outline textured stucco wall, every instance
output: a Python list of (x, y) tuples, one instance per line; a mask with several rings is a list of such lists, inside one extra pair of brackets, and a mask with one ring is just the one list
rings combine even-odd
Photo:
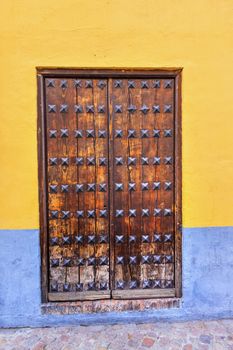
[(0, 199), (1, 203), (0, 228), (8, 229), (27, 229), (38, 228), (37, 161), (36, 122), (36, 85), (35, 66), (112, 67), (184, 67), (183, 74), (183, 220), (185, 227), (228, 226), (233, 224), (233, 188), (232, 184), (233, 172), (232, 150), (233, 146), (232, 129), (233, 125), (232, 110), (232, 67), (233, 52), (231, 43), (232, 33), (232, 1), (228, 0), (217, 1), (209, 0), (156, 0), (103, 0), (99, 1), (73, 0), (62, 1), (48, 0), (8, 0), (1, 3), (0, 37), (1, 43), (0, 68), (1, 83), (0, 106), (1, 121), (0, 142), (1, 146)]
[(135, 321), (142, 322), (160, 320), (183, 320), (187, 319), (233, 317), (233, 281), (232, 277), (233, 261), (233, 227), (220, 227), (218, 228), (204, 228), (184, 229), (183, 236), (183, 295), (181, 308), (177, 309), (148, 310), (144, 312), (131, 312), (64, 315), (42, 315), (40, 300), (40, 270), (39, 235), (38, 230), (12, 230), (0, 231), (0, 269), (1, 273), (0, 286), (0, 326), (26, 326), (70, 324), (110, 323)]

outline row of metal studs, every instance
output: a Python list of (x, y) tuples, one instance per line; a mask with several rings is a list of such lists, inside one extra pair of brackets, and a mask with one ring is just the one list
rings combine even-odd
[[(73, 258), (65, 257), (61, 259), (57, 258), (49, 260), (51, 267), (60, 267), (83, 266), (85, 265), (90, 266), (94, 266), (98, 265), (101, 266), (109, 264), (109, 260), (107, 256), (102, 256), (97, 258), (92, 256), (88, 258)], [(141, 256), (131, 256), (127, 259), (123, 256), (117, 256), (114, 262), (118, 265), (131, 264), (129, 265), (145, 264), (165, 264), (173, 262), (173, 255), (143, 255)]]
[[(77, 211), (73, 213), (67, 210), (65, 211), (63, 210), (59, 212), (58, 210), (50, 210), (50, 219), (68, 219), (72, 217), (83, 218), (85, 217), (85, 213), (84, 210), (77, 210)], [(137, 210), (135, 209), (129, 209), (128, 215), (125, 215), (125, 214), (124, 210), (120, 209), (119, 209), (115, 211), (115, 217), (124, 217), (122, 216), (136, 217), (137, 215)], [(163, 209), (158, 208), (154, 208), (153, 215), (154, 216), (160, 216), (163, 212), (163, 216), (167, 217), (172, 215), (172, 210), (167, 208)], [(92, 209), (94, 210), (87, 210), (86, 213), (86, 217), (89, 218), (95, 218), (96, 216), (96, 210)], [(142, 208), (144, 209), (141, 209), (141, 216), (144, 217), (149, 217), (150, 215), (150, 209), (146, 208)], [(108, 212), (106, 209), (102, 209), (104, 210), (99, 210), (99, 217), (102, 218), (107, 218)]]
[[(93, 88), (93, 82), (92, 80), (88, 80), (74, 79), (73, 82), (73, 86), (77, 88), (77, 87), (81, 88), (82, 86), (82, 82), (85, 82), (84, 85), (85, 88)], [(140, 87), (146, 89), (150, 87), (150, 83), (146, 80), (142, 80), (144, 81), (140, 81)], [(107, 83), (106, 80), (99, 80), (97, 84), (98, 87), (102, 89), (106, 87)], [(68, 82), (65, 78), (60, 81), (59, 87), (64, 88), (68, 88)], [(172, 88), (172, 80), (164, 80), (163, 88)], [(123, 81), (121, 80), (114, 80), (113, 85), (116, 88), (121, 88), (122, 86)], [(157, 79), (152, 82), (152, 88), (160, 88), (161, 84), (160, 85), (160, 80)], [(48, 79), (47, 82), (46, 86), (49, 87), (55, 87), (55, 79)], [(137, 83), (133, 80), (129, 80), (128, 83), (128, 87), (131, 88), (135, 88)]]
[[(50, 166), (54, 166), (58, 165), (59, 159), (60, 161), (62, 166), (69, 166), (71, 158), (67, 157), (63, 157), (59, 158), (55, 157), (51, 157), (50, 159), (49, 157), (49, 164)], [(148, 165), (150, 164), (150, 160), (152, 160), (153, 164), (151, 165), (160, 165), (161, 163), (161, 157), (155, 157), (151, 158), (147, 157), (141, 157), (141, 164), (144, 165)], [(94, 157), (87, 157), (86, 160), (86, 164), (89, 165), (96, 165), (96, 158)], [(137, 158), (135, 157), (128, 157), (127, 165), (136, 165), (137, 163)], [(75, 157), (75, 165), (84, 165), (84, 157)], [(115, 157), (115, 165), (124, 165), (124, 158), (122, 157)], [(172, 157), (170, 156), (166, 156), (168, 157), (164, 157), (163, 161), (165, 165), (171, 165), (172, 163)], [(99, 157), (99, 165), (103, 165), (101, 166), (107, 165), (107, 158), (103, 157)]]
[[(60, 192), (63, 193), (69, 193), (74, 188), (76, 193), (77, 192), (85, 192), (83, 191), (91, 192), (95, 192), (97, 189), (97, 184), (93, 183), (89, 183), (91, 184), (79, 184), (71, 185), (63, 184), (59, 186), (53, 184), (49, 185), (50, 192), (53, 193), (58, 193), (60, 187)], [(142, 182), (141, 185), (141, 190), (146, 191), (144, 190), (149, 190), (150, 188), (154, 190), (159, 190), (163, 187), (161, 187), (161, 182), (157, 181), (158, 182)], [(124, 189), (124, 184), (122, 183), (115, 183), (115, 191), (123, 191)], [(172, 189), (172, 183), (170, 182), (164, 182), (163, 184), (164, 190), (168, 191)], [(136, 184), (134, 183), (129, 183), (128, 185), (128, 189), (129, 191), (136, 190)], [(99, 191), (103, 191), (102, 186)]]
[[(50, 291), (53, 292), (57, 292), (61, 291), (66, 292), (81, 292), (85, 290), (90, 291), (106, 290), (110, 287), (109, 286), (108, 282), (89, 282), (86, 284), (80, 283), (72, 284), (68, 283), (62, 284), (54, 283), (52, 282), (50, 286)], [(134, 280), (127, 282), (121, 281), (123, 280), (116, 281), (115, 285), (116, 289), (133, 289), (140, 288), (140, 287), (144, 289), (163, 288), (172, 288), (173, 286), (173, 281), (171, 280), (151, 280), (147, 279), (149, 280), (144, 280), (140, 281)]]
[[(140, 132), (141, 138), (150, 138), (148, 137), (158, 138), (162, 135), (160, 134), (162, 130), (158, 129), (149, 130), (145, 129), (141, 129)], [(78, 130), (74, 130), (74, 137), (79, 138), (83, 138), (85, 134), (87, 138), (95, 138), (96, 133), (94, 129), (89, 129), (84, 132), (83, 130), (77, 129)], [(137, 131), (134, 129), (129, 129), (127, 132), (127, 137), (130, 138), (136, 138), (137, 136)], [(69, 136), (69, 130), (67, 129), (60, 129), (60, 137), (63, 138), (68, 138)], [(49, 130), (49, 137), (52, 138), (57, 138), (58, 134), (58, 130), (56, 129), (53, 129)], [(123, 130), (119, 129), (118, 129), (116, 130), (115, 131), (115, 138), (121, 138), (125, 135), (124, 134)], [(107, 131), (103, 129), (102, 129), (98, 131), (98, 137), (101, 138), (106, 138), (107, 136)], [(170, 129), (165, 129), (163, 132), (164, 137), (171, 137), (172, 135), (172, 130)], [(150, 137), (150, 131), (152, 131), (152, 135)]]
[[(89, 235), (85, 237), (85, 236), (80, 234), (73, 237), (70, 235), (63, 236), (63, 237), (59, 239), (59, 237), (54, 237), (50, 238), (50, 245), (54, 246), (57, 245), (69, 245), (73, 243), (80, 244), (89, 244), (104, 243), (108, 243), (109, 240), (108, 235), (100, 235), (97, 240), (97, 236), (94, 234)], [(130, 243), (136, 243), (138, 239), (142, 243), (169, 243), (173, 241), (173, 235), (169, 233), (170, 234), (163, 234), (165, 235), (157, 234), (157, 233), (153, 235), (153, 239), (150, 239), (150, 235), (145, 234), (141, 235), (140, 239), (135, 235), (130, 235), (127, 239)], [(115, 241), (117, 244), (121, 244), (126, 242), (126, 238), (124, 235), (116, 235), (115, 237)]]
[[(132, 104), (130, 105), (125, 109), (124, 110), (121, 104), (117, 104), (113, 106), (113, 109), (115, 113), (121, 113), (126, 112), (133, 113), (137, 111), (137, 110), (143, 113), (143, 114), (147, 114), (150, 110), (154, 113), (160, 113), (161, 109), (160, 105), (153, 105), (149, 107), (145, 104), (142, 105), (139, 109), (134, 105)], [(74, 105), (73, 108), (73, 112), (76, 113), (85, 113), (83, 112), (90, 113), (97, 113), (104, 114), (106, 110), (106, 109), (105, 105), (99, 105), (96, 110), (94, 105), (90, 104), (86, 104), (84, 109), (83, 105)], [(47, 109), (48, 109), (48, 113), (54, 113), (58, 112), (63, 113), (68, 113), (69, 107), (67, 104), (62, 104), (58, 105), (54, 104), (48, 104)], [(164, 104), (163, 107), (163, 112), (166, 113), (172, 113), (172, 105), (170, 104)]]

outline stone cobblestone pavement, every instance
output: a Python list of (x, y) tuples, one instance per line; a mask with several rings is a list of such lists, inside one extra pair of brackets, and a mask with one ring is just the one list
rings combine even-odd
[(216, 321), (200, 321), (176, 323), (133, 324), (117, 325), (83, 326), (67, 327), (39, 328), (3, 329), (0, 330), (0, 350), (211, 350), (233, 350), (233, 320), (220, 320)]

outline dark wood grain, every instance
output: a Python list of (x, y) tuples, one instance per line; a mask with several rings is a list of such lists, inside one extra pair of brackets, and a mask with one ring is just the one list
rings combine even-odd
[[(95, 207), (97, 211), (96, 224), (95, 230), (98, 242), (99, 242), (100, 236), (104, 234), (109, 237), (109, 206), (108, 199), (109, 201), (108, 181), (109, 183), (108, 174), (108, 126), (107, 85), (107, 80), (100, 80), (106, 85), (101, 88), (98, 85), (101, 81), (96, 79), (94, 82), (93, 97), (95, 109), (94, 121), (95, 135), (96, 133), (95, 144), (95, 151), (94, 153), (96, 158), (95, 177), (96, 188), (95, 197)], [(96, 281), (98, 282), (107, 283), (109, 288), (109, 242), (95, 245), (96, 250), (95, 255), (98, 259), (102, 257), (107, 257), (108, 261), (105, 265), (97, 265), (96, 270)], [(106, 192), (99, 191), (99, 184), (106, 184)], [(106, 217), (100, 217), (100, 210), (107, 210)], [(106, 164), (100, 163), (101, 158), (106, 158)], [(105, 132), (104, 137), (100, 137), (100, 133)], [(98, 110), (103, 107), (104, 108), (104, 112)]]
[[(86, 157), (86, 141), (84, 133), (86, 129), (86, 114), (77, 112), (76, 115), (76, 130), (80, 130), (83, 133), (81, 138), (77, 138), (77, 154), (76, 156), (84, 159), (81, 165), (76, 164), (77, 170), (76, 168), (77, 174), (77, 184), (80, 185), (86, 186), (88, 180), (86, 176), (88, 169), (85, 159)], [(80, 258), (86, 258), (86, 245), (84, 245), (84, 241), (85, 243), (87, 238), (86, 225), (86, 221), (85, 217), (78, 217), (77, 219), (78, 223), (76, 231), (76, 235), (79, 235), (83, 237), (83, 242), (76, 245), (76, 255)], [(83, 86), (84, 82), (81, 80), (81, 86), (76, 87), (77, 92), (76, 97), (76, 105), (84, 106), (85, 102), (85, 91)], [(83, 189), (83, 191), (76, 193), (77, 211), (85, 210), (85, 201), (86, 193)], [(82, 283), (85, 279), (85, 273), (86, 267), (81, 265), (79, 269), (78, 283)]]
[[(127, 85), (122, 83), (122, 88), (115, 88), (115, 81), (113, 81), (111, 94), (113, 103), (112, 131), (113, 141), (113, 167), (109, 170), (113, 172), (112, 180), (113, 179), (112, 187), (113, 193), (113, 215), (112, 219), (114, 224), (114, 276), (115, 274), (113, 290), (115, 288), (116, 281), (126, 281), (129, 277), (128, 263), (118, 264), (117, 261), (120, 257), (127, 259), (127, 240), (129, 233), (129, 220), (128, 216), (129, 206), (129, 201), (127, 185), (129, 173), (128, 172), (127, 162), (128, 150), (127, 136), (128, 122), (128, 113), (116, 113), (115, 109), (117, 105), (121, 106), (123, 112), (127, 109)], [(122, 157), (124, 165), (116, 165), (116, 157)], [(115, 137), (116, 130), (122, 130), (123, 137), (119, 138)], [(116, 210), (123, 210), (125, 214), (121, 217), (116, 217)], [(117, 243), (117, 237), (122, 235), (125, 243)], [(123, 184), (123, 190), (117, 191), (116, 188), (117, 184)]]

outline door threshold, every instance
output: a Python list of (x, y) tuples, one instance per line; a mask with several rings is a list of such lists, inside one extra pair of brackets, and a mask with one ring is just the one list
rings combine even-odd
[(181, 298), (168, 298), (164, 298), (142, 299), (126, 300), (114, 299), (96, 300), (74, 301), (51, 302), (47, 303), (41, 305), (42, 314), (54, 314), (58, 315), (92, 313), (118, 312), (131, 311), (143, 311), (155, 309), (164, 309), (177, 308), (181, 307)]

